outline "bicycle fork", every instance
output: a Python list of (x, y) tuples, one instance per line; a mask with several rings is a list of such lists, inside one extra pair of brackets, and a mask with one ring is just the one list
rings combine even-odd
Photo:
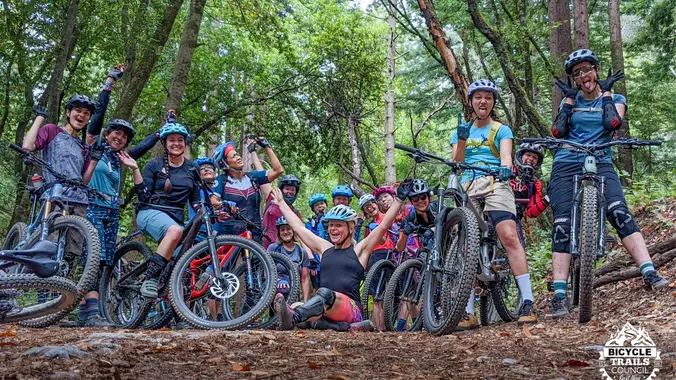
[(598, 195), (598, 203), (599, 207), (598, 222), (599, 229), (598, 230), (598, 244), (596, 258), (599, 259), (605, 255), (605, 222), (606, 218), (607, 206), (605, 198), (605, 177), (601, 176), (600, 179), (600, 192)]

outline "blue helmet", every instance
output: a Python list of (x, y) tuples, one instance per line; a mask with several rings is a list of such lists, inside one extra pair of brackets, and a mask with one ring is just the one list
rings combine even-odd
[(324, 216), (324, 219), (328, 221), (332, 220), (337, 221), (356, 222), (358, 216), (355, 210), (347, 206), (343, 205), (333, 206)]
[(215, 167), (215, 163), (214, 163), (213, 159), (212, 159), (208, 157), (201, 157), (197, 159), (193, 162), (199, 167), (200, 167), (203, 165), (210, 165), (214, 167)]
[(214, 161), (217, 168), (228, 170), (229, 168), (225, 160), (227, 155), (231, 150), (235, 150), (235, 143), (231, 141), (224, 144), (219, 145), (214, 151), (212, 155)]
[(324, 194), (319, 193), (315, 193), (310, 196), (308, 203), (309, 207), (311, 208), (317, 203), (321, 201), (328, 203), (328, 201)]
[(189, 136), (189, 132), (188, 132), (187, 128), (180, 124), (176, 123), (166, 123), (162, 128), (159, 133), (161, 141), (165, 141), (168, 136), (172, 134), (180, 134), (186, 139), (186, 143)]
[(351, 200), (353, 196), (353, 192), (352, 191), (348, 186), (344, 185), (338, 185), (333, 189), (331, 195), (333, 199), (337, 196), (343, 196), (347, 197)]
[(276, 220), (276, 227), (278, 227), (278, 228), (283, 225), (287, 225), (289, 224), (287, 220), (284, 216), (282, 216)]

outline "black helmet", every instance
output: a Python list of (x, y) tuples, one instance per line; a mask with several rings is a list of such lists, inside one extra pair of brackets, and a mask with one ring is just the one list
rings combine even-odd
[[(517, 151), (515, 155), (515, 160), (517, 171), (517, 173), (521, 174), (525, 171), (533, 171), (538, 169), (541, 165), (544, 158), (544, 149), (541, 145), (537, 144), (527, 143), (522, 143)], [(538, 155), (538, 162), (535, 166), (527, 165), (522, 161), (522, 157), (524, 152), (532, 152)]]
[(283, 198), (288, 205), (292, 205), (295, 201), (297, 197), (298, 192), (300, 188), (301, 182), (295, 175), (290, 174), (282, 177), (279, 181), (279, 187), (281, 190), (285, 186), (291, 186), (295, 187), (296, 191), (296, 195), (290, 196), (283, 194)]
[(409, 194), (407, 195), (410, 197), (422, 194), (429, 194), (430, 190), (428, 184), (425, 180), (421, 179), (414, 179), (411, 184), (411, 189)]
[(569, 55), (565, 62), (565, 70), (568, 75), (572, 75), (572, 69), (575, 64), (582, 62), (590, 62), (595, 66), (599, 66), (600, 62), (597, 56), (589, 49), (578, 49)]
[(119, 119), (116, 119), (109, 121), (106, 127), (105, 133), (108, 134), (112, 130), (122, 130), (127, 136), (127, 143), (125, 147), (131, 143), (135, 136), (135, 130), (131, 124), (125, 120)]
[(85, 95), (80, 94), (72, 95), (66, 104), (66, 110), (70, 110), (74, 107), (80, 107), (89, 109), (92, 113), (96, 110), (96, 105), (90, 98)]

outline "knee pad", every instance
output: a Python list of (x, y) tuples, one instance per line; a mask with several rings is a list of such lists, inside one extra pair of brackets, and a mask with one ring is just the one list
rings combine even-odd
[(622, 239), (636, 232), (639, 232), (639, 228), (625, 203), (621, 201), (611, 202), (608, 209), (607, 217), (621, 239)]
[(516, 222), (516, 216), (510, 212), (506, 211), (487, 211), (488, 215), (494, 226), (496, 226), (501, 222), (507, 220), (512, 220)]
[(335, 293), (331, 290), (327, 288), (323, 287), (322, 287), (317, 290), (316, 295), (322, 298), (324, 302), (324, 303), (328, 308), (332, 307), (335, 301)]
[(318, 289), (317, 293), (306, 302), (300, 306), (295, 311), (299, 323), (300, 322), (304, 322), (313, 317), (324, 315), (325, 306), (329, 309), (335, 301), (335, 293), (329, 289), (323, 287)]
[(570, 233), (571, 229), (570, 224), (570, 218), (565, 217), (555, 219), (553, 228), (552, 233), (552, 251), (555, 252), (570, 253)]

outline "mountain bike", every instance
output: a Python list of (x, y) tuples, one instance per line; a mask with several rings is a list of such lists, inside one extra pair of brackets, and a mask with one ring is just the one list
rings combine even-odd
[(605, 256), (605, 243), (606, 239), (605, 226), (607, 210), (607, 202), (605, 198), (606, 180), (604, 176), (597, 174), (597, 159), (601, 159), (599, 151), (615, 146), (630, 148), (634, 146), (656, 146), (661, 145), (662, 141), (630, 139), (620, 139), (598, 144), (582, 144), (566, 140), (550, 138), (525, 138), (524, 142), (540, 144), (548, 149), (565, 149), (587, 153), (583, 165), (583, 174), (573, 176), (573, 192), (571, 216), (570, 250), (572, 255), (570, 269), (571, 284), (573, 297), (572, 302), (575, 306), (579, 305), (579, 314), (578, 319), (581, 324), (587, 322), (592, 318), (593, 300), (593, 278), (596, 261)]
[(418, 163), (435, 161), (451, 168), (446, 189), (437, 189), (438, 207), (435, 223), (434, 243), (426, 259), (424, 286), (423, 318), (426, 329), (437, 336), (452, 333), (464, 315), (466, 305), (473, 287), (489, 290), (495, 305), (503, 320), (510, 321), (514, 319), (517, 310), (508, 304), (520, 298), (513, 292), (510, 267), (505, 254), (502, 258), (496, 233), (460, 184), (459, 175), (461, 171), (479, 172), (495, 177), (499, 175), (498, 170), (454, 162), (426, 152), (395, 143), (395, 148), (406, 151)]
[[(369, 319), (372, 315), (372, 310), (369, 310), (369, 299), (374, 303), (383, 301), (384, 293), (387, 285), (396, 267), (400, 264), (402, 255), (400, 255), (395, 251), (389, 250), (385, 259), (377, 261), (367, 270), (365, 279), (362, 285), (361, 296), (361, 302), (363, 306), (362, 315), (364, 319)], [(388, 230), (387, 234), (392, 234), (396, 235), (393, 230)]]
[[(52, 169), (51, 165), (35, 155), (14, 144), (10, 144), (10, 148), (22, 155), (25, 163), (38, 166), (52, 174), (57, 179), (52, 183), (32, 192), (33, 200), (30, 223), (26, 228), (26, 236), (0, 258), (0, 271), (16, 274), (34, 275), (35, 285), (32, 289), (30, 279), (21, 282), (22, 294), (14, 298), (15, 306), (24, 309), (27, 313), (31, 310), (40, 310), (55, 305), (52, 313), (41, 313), (40, 318), (24, 320), (20, 324), (29, 327), (46, 327), (58, 321), (75, 308), (80, 300), (96, 283), (98, 279), (100, 252), (100, 244), (97, 231), (87, 219), (74, 215), (68, 215), (68, 205), (63, 198), (64, 187), (83, 189), (89, 197), (103, 197), (100, 193), (87, 187), (83, 182), (69, 179)], [(70, 284), (74, 285), (77, 291), (72, 303), (64, 307), (66, 301), (60, 298), (68, 295)], [(81, 250), (69, 251), (69, 241), (81, 241)], [(36, 278), (50, 278), (54, 276), (62, 277), (69, 282), (57, 279), (50, 281)], [(41, 194), (47, 194), (44, 200), (39, 200)], [(46, 304), (29, 306), (33, 303)], [(38, 203), (42, 204), (36, 213)], [(54, 288), (55, 293), (50, 290), (50, 286)]]

